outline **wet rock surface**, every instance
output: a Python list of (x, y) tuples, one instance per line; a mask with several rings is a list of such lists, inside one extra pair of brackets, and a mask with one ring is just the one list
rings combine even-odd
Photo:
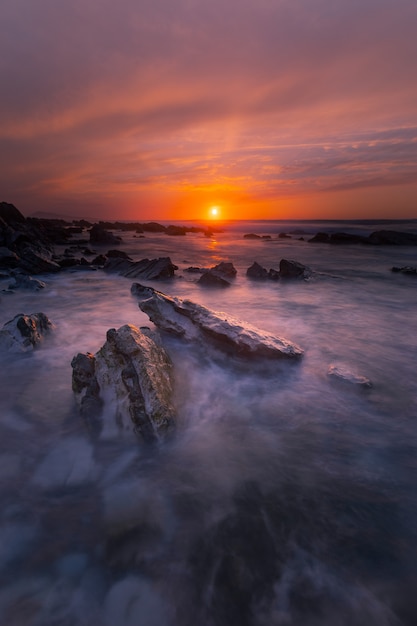
[(294, 260), (281, 259), (278, 271), (272, 268), (268, 270), (256, 262), (255, 262), (247, 269), (246, 274), (248, 278), (255, 280), (265, 280), (294, 279), (303, 279), (305, 280), (311, 277), (312, 273), (310, 268)]
[(104, 270), (108, 272), (115, 272), (129, 278), (135, 278), (139, 277), (145, 280), (161, 280), (173, 278), (178, 266), (174, 265), (169, 257), (162, 257), (155, 259), (143, 259), (136, 262), (121, 258), (111, 258), (104, 264)]
[(6, 323), (0, 331), (0, 349), (12, 352), (26, 352), (31, 351), (41, 343), (46, 335), (53, 329), (53, 324), (43, 312), (31, 314), (18, 314), (11, 320)]
[(76, 355), (71, 364), (73, 369), (72, 386), (82, 415), (98, 417), (104, 402), (104, 396), (107, 402), (113, 403), (116, 423), (123, 429), (133, 429), (144, 441), (151, 442), (166, 434), (174, 427), (174, 410), (171, 399), (172, 393), (171, 371), (172, 367), (170, 360), (164, 349), (159, 345), (146, 333), (131, 325), (127, 324), (118, 329), (110, 329), (107, 333), (107, 341), (95, 355), (89, 353)]
[(204, 271), (197, 283), (203, 286), (210, 287), (226, 287), (230, 286), (232, 280), (236, 277), (237, 271), (231, 262), (221, 262), (213, 267)]
[(139, 285), (133, 289), (141, 299), (139, 307), (159, 329), (187, 339), (207, 342), (235, 356), (246, 358), (263, 358), (276, 359), (287, 358), (294, 359), (302, 356), (303, 350), (295, 344), (287, 340), (262, 331), (249, 324), (241, 321), (226, 313), (213, 311), (205, 307), (190, 301), (168, 296), (156, 290)]
[(327, 374), (331, 380), (344, 384), (364, 388), (371, 388), (372, 386), (371, 380), (362, 375), (356, 373), (352, 371), (346, 366), (342, 364), (330, 364)]

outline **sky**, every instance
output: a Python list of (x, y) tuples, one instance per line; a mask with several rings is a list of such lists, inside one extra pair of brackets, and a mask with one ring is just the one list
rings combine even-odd
[(67, 216), (107, 219), (160, 220), (206, 219), (215, 205), (218, 219), (302, 219), (417, 218), (417, 2), (413, 0), (116, 0), (2, 0), (0, 8), (0, 201), (12, 202), (26, 215), (41, 211)]

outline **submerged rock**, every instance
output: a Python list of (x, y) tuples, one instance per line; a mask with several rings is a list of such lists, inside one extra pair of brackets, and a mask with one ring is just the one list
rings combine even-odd
[(264, 280), (268, 279), (268, 273), (267, 269), (262, 267), (261, 265), (256, 262), (255, 262), (247, 269), (246, 274), (249, 278), (256, 280)]
[(329, 368), (327, 373), (330, 378), (336, 381), (360, 387), (367, 388), (373, 387), (370, 380), (364, 376), (356, 374), (343, 365), (332, 364)]
[(188, 340), (207, 341), (219, 348), (239, 357), (250, 358), (268, 358), (272, 359), (291, 358), (297, 358), (302, 356), (303, 350), (295, 344), (284, 339), (262, 331), (225, 313), (213, 311), (205, 307), (187, 300), (168, 296), (156, 290), (138, 285), (134, 292), (142, 298), (139, 304), (140, 309), (147, 314), (152, 322), (162, 330), (183, 337)]
[(32, 350), (42, 342), (45, 335), (49, 333), (53, 328), (53, 324), (45, 314), (41, 312), (39, 313), (27, 315), (23, 314), (18, 314), (11, 320), (6, 323), (0, 331), (0, 349), (12, 352), (27, 352)]
[(85, 417), (96, 417), (103, 403), (103, 396), (115, 402), (115, 419), (121, 428), (131, 428), (146, 441), (152, 441), (167, 433), (174, 425), (174, 410), (171, 399), (172, 393), (171, 371), (172, 364), (164, 349), (153, 340), (148, 333), (142, 332), (134, 326), (127, 324), (116, 330), (111, 328), (107, 333), (107, 341), (95, 355), (88, 353), (75, 356), (71, 364), (73, 369), (72, 386), (80, 407), (81, 414)]
[(18, 289), (22, 289), (34, 291), (38, 291), (42, 289), (46, 286), (45, 282), (33, 278), (27, 275), (17, 274), (9, 285), (8, 288), (11, 290)]
[(415, 267), (407, 266), (397, 267), (395, 266), (391, 268), (391, 271), (395, 273), (401, 273), (403, 274), (417, 276), (417, 268)]

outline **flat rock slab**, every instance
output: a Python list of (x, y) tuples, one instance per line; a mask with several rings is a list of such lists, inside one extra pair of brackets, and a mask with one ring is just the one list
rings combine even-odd
[(172, 364), (164, 349), (159, 345), (146, 333), (132, 325), (128, 324), (118, 329), (110, 329), (107, 333), (107, 341), (95, 355), (89, 353), (76, 355), (71, 363), (73, 370), (72, 385), (82, 416), (97, 418), (105, 399), (114, 404), (116, 421), (122, 429), (132, 429), (146, 441), (153, 441), (173, 428), (175, 411), (171, 402), (172, 390), (171, 372)]
[(347, 384), (359, 387), (366, 388), (371, 388), (372, 384), (370, 380), (366, 377), (355, 373), (351, 371), (347, 366), (341, 365), (332, 364), (330, 365), (327, 373), (330, 378), (336, 381)]
[(43, 312), (28, 315), (24, 314), (18, 314), (11, 320), (6, 323), (0, 331), (0, 349), (11, 352), (27, 352), (32, 350), (40, 344), (44, 338), (53, 328), (53, 324), (45, 314)]
[(295, 344), (287, 340), (265, 332), (226, 313), (213, 311), (201, 305), (175, 297), (171, 297), (150, 288), (135, 283), (132, 287), (132, 293), (140, 297), (139, 308), (148, 315), (151, 321), (161, 330), (183, 337), (188, 340), (202, 340), (237, 356), (247, 358), (259, 358), (280, 359), (285, 358), (294, 359), (302, 356), (303, 350)]

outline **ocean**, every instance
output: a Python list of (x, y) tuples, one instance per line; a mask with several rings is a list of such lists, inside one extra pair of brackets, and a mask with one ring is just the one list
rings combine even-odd
[[(70, 271), (36, 277), (47, 283), (40, 292), (0, 293), (0, 326), (19, 313), (45, 312), (56, 328), (32, 354), (0, 354), (0, 622), (9, 626), (374, 626), (414, 626), (417, 622), (417, 278), (389, 271), (394, 266), (417, 266), (417, 247), (311, 244), (307, 240), (317, 232), (348, 232), (365, 235), (383, 228), (417, 233), (417, 222), (362, 222), (235, 222), (218, 224), (224, 231), (207, 238), (199, 232), (176, 238), (162, 234), (121, 232), (123, 249), (135, 260), (168, 256), (179, 267), (173, 280), (145, 283), (167, 294), (189, 299), (217, 311), (223, 311), (299, 345), (306, 352), (301, 362), (265, 366), (258, 362), (242, 363), (171, 337), (163, 339), (174, 365), (174, 399), (177, 412), (176, 434), (170, 440), (149, 448), (116, 426), (113, 406), (105, 406), (102, 432), (93, 434), (79, 415), (71, 387), (71, 359), (79, 352), (96, 352), (105, 342), (107, 330), (127, 323), (153, 327), (130, 292), (132, 280), (100, 271)], [(252, 281), (245, 274), (254, 260), (264, 267), (278, 269), (281, 258), (297, 260), (313, 270), (310, 280)], [(238, 274), (228, 289), (207, 289), (197, 284), (198, 275), (184, 271), (189, 267), (208, 267), (231, 260)], [(331, 364), (339, 364), (373, 381), (370, 389), (331, 382), (327, 373)], [(265, 236), (260, 239), (244, 239), (247, 232)], [(0, 291), (11, 281), (1, 279)]]

